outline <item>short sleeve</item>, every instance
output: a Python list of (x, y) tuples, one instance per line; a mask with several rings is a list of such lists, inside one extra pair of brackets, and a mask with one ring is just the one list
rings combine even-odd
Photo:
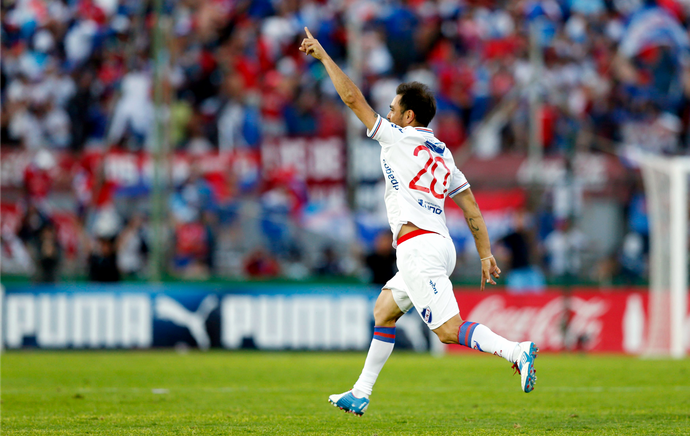
[(390, 122), (379, 115), (371, 130), (367, 129), (367, 136), (379, 142), (382, 146), (394, 144), (401, 139), (404, 135), (402, 128)]
[(449, 186), (448, 197), (452, 198), (459, 193), (469, 188), (470, 187), (469, 183), (464, 175), (457, 167), (453, 167), (452, 176), (451, 181)]

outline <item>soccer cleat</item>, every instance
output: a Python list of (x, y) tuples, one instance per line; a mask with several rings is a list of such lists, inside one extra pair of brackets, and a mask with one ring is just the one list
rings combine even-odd
[(524, 392), (527, 393), (531, 392), (534, 388), (537, 379), (536, 375), (536, 371), (534, 367), (534, 361), (536, 358), (539, 350), (533, 342), (523, 342), (519, 344), (520, 350), (520, 354), (517, 361), (514, 363), (512, 368), (521, 375), (521, 387)]
[(369, 403), (369, 399), (365, 397), (359, 398), (355, 397), (351, 390), (341, 394), (334, 394), (329, 396), (329, 402), (335, 406), (348, 413), (352, 413), (359, 416), (362, 416), (368, 407)]

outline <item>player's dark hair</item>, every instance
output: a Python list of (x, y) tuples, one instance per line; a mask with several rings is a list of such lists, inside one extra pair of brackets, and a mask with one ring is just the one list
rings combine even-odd
[(400, 84), (396, 90), (396, 94), (401, 96), (399, 103), (402, 111), (412, 110), (415, 114), (416, 120), (425, 127), (429, 125), (436, 112), (436, 101), (429, 87), (419, 82), (409, 82)]

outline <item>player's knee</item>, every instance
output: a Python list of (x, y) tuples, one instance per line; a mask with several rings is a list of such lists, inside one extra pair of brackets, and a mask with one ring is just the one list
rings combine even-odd
[(388, 327), (394, 327), (397, 320), (404, 314), (393, 297), (391, 291), (387, 289), (383, 289), (374, 307), (374, 318), (377, 326)]
[(390, 327), (394, 326), (397, 319), (391, 312), (391, 311), (386, 309), (385, 307), (381, 307), (377, 305), (374, 309), (374, 317), (376, 326)]

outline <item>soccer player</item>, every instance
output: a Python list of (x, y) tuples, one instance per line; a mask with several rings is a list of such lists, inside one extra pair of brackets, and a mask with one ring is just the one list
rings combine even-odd
[(322, 62), (340, 97), (368, 129), (366, 134), (381, 144), (381, 166), (386, 179), (385, 202), (390, 226), (393, 233), (399, 272), (385, 284), (374, 306), (375, 329), (373, 337), (361, 375), (350, 391), (330, 396), (328, 401), (347, 412), (362, 416), (369, 404), (369, 399), (378, 376), (394, 347), (396, 321), (414, 306), (430, 329), (446, 344), (457, 344), (499, 356), (511, 362), (521, 375), (521, 387), (524, 392), (532, 392), (536, 380), (534, 364), (538, 349), (533, 342), (512, 342), (494, 333), (486, 326), (461, 319), (449, 276), (455, 267), (456, 253), (445, 222), (444, 203), (448, 195), (461, 208), (475, 241), (482, 267), (481, 290), (488, 283), (494, 284), (501, 272), (492, 254), (488, 234), (483, 218), (465, 177), (456, 167), (451, 153), (428, 126), (436, 111), (436, 101), (427, 86), (417, 82), (399, 84), (385, 121), (371, 108), (357, 87), (327, 54), (316, 38), (305, 28), (307, 37), (301, 43), (300, 50)]

